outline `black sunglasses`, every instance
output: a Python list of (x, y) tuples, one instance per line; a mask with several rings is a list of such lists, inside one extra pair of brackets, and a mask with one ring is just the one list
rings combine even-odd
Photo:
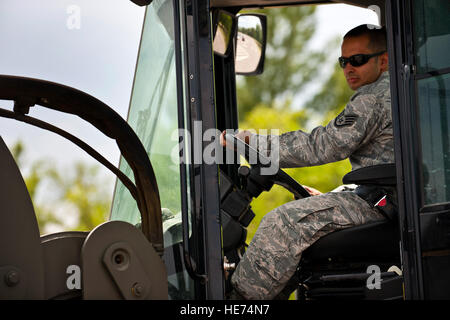
[(347, 58), (342, 56), (338, 58), (340, 66), (345, 69), (346, 64), (349, 63), (354, 67), (358, 67), (363, 65), (367, 63), (368, 62), (370, 58), (381, 55), (382, 54), (387, 51), (383, 51), (372, 54), (356, 54), (351, 56)]

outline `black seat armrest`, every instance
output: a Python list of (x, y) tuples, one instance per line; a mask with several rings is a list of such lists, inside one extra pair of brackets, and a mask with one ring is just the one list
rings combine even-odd
[(362, 185), (366, 184), (385, 185), (396, 185), (396, 167), (394, 162), (389, 164), (383, 164), (360, 168), (352, 171), (346, 174), (343, 178), (343, 184), (353, 184)]

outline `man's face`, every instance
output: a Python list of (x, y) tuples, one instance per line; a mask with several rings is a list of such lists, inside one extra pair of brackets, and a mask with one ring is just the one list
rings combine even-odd
[[(356, 67), (353, 66), (348, 62), (343, 70), (347, 81), (347, 82), (352, 90), (355, 90), (364, 85), (375, 82), (382, 73), (388, 69), (387, 52), (379, 56), (370, 58), (368, 62), (362, 66)], [(369, 42), (368, 36), (364, 35), (357, 37), (351, 37), (344, 39), (341, 49), (341, 56), (347, 58), (356, 54), (372, 54), (376, 52), (368, 48)]]

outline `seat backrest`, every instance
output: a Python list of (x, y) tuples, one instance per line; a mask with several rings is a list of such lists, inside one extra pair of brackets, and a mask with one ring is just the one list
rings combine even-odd
[(394, 162), (389, 164), (383, 164), (360, 168), (352, 171), (346, 174), (343, 178), (343, 184), (353, 184), (362, 185), (366, 184), (377, 185), (389, 185), (393, 186), (396, 185), (396, 167)]

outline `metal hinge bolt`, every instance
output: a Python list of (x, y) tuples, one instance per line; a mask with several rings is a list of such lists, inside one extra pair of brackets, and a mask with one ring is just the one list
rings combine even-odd
[(5, 275), (4, 279), (7, 286), (12, 287), (18, 285), (20, 281), (20, 276), (18, 272), (13, 270), (12, 270)]
[(144, 287), (140, 284), (139, 283), (135, 283), (132, 288), (132, 292), (134, 296), (139, 297), (141, 297), (144, 291)]

